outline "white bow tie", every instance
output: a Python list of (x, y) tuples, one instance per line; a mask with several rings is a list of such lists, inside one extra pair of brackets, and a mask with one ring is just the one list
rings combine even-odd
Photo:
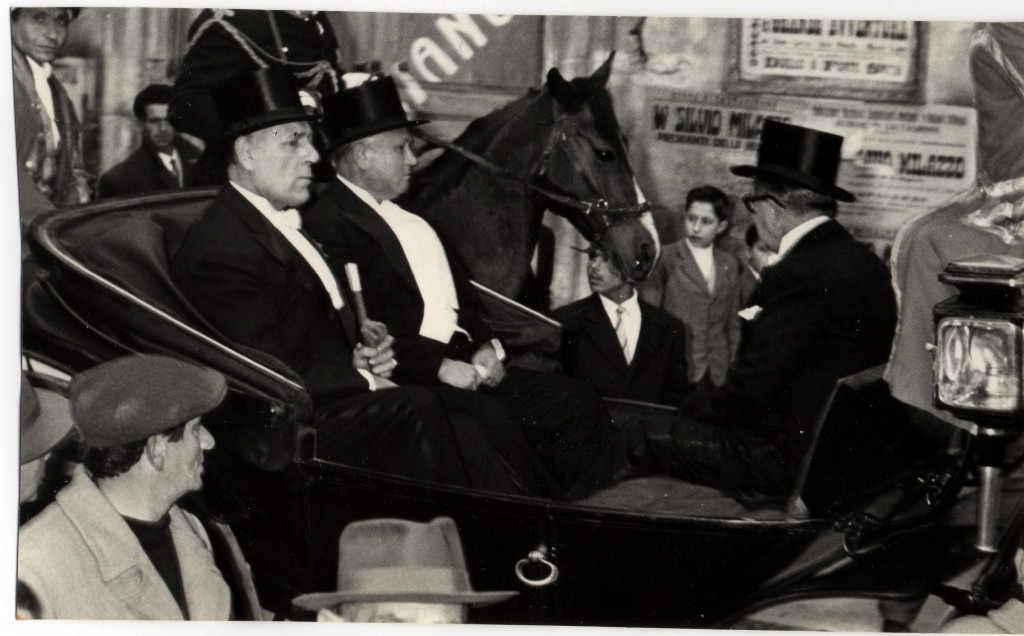
[(295, 230), (301, 230), (302, 226), (301, 216), (297, 209), (293, 208), (289, 208), (277, 212), (278, 215), (277, 219), (282, 225)]

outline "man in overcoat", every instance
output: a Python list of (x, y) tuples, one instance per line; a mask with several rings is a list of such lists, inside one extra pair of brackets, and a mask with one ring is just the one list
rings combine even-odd
[(405, 191), (415, 159), (409, 148), (409, 128), (425, 122), (406, 118), (395, 83), (389, 76), (373, 77), (324, 100), (323, 130), (336, 176), (304, 215), (305, 228), (322, 245), (336, 271), (351, 261), (360, 267), (368, 315), (385, 323), (396, 339), (395, 349), (402, 361), (395, 374), (396, 381), (420, 384), (463, 405), (478, 405), (482, 414), (506, 408), (559, 483), (559, 497), (575, 498), (612, 483), (626, 466), (625, 448), (595, 392), (577, 379), (507, 367), (504, 347), (482, 318), (479, 298), (463, 266), (423, 219), (402, 209), (390, 200)]
[(744, 321), (740, 351), (722, 386), (693, 394), (682, 405), (683, 418), (644, 419), (645, 444), (640, 462), (653, 472), (667, 472), (700, 484), (768, 495), (784, 495), (791, 489), (821, 413), (838, 380), (886, 361), (896, 322), (895, 300), (884, 264), (834, 220), (837, 201), (854, 201), (854, 195), (836, 186), (842, 137), (769, 119), (762, 128), (757, 166), (733, 166), (732, 173), (753, 179), (753, 190), (743, 199), (765, 243), (780, 255), (777, 263), (764, 271), (763, 279), (740, 314)]
[[(83, 464), (75, 470), (71, 483), (57, 494), (57, 500), (19, 530), (18, 574), (21, 618), (93, 619), (226, 620), (232, 617), (232, 591), (214, 560), (214, 548), (201, 521), (178, 506), (179, 498), (202, 487), (204, 455), (215, 443), (200, 418), (219, 405), (228, 391), (224, 377), (217, 372), (165, 356), (131, 355), (108, 362), (74, 376), (70, 386), (71, 418), (85, 445)], [(254, 603), (256, 595), (249, 579), (247, 588)]]
[(152, 84), (140, 91), (133, 103), (133, 112), (139, 124), (142, 140), (140, 146), (121, 162), (114, 166), (100, 177), (97, 187), (97, 196), (101, 198), (157, 191), (178, 189), (191, 184), (191, 174), (193, 165), (200, 156), (200, 150), (179, 136), (170, 121), (168, 113), (171, 87), (163, 84)]

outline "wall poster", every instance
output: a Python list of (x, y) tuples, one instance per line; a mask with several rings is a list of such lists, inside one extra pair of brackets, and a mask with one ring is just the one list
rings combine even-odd
[[(884, 254), (901, 225), (914, 216), (933, 209), (972, 185), (975, 173), (976, 120), (973, 108), (935, 105), (923, 106), (883, 104), (842, 100), (711, 95), (667, 91), (651, 93), (648, 98), (648, 136), (645, 153), (648, 166), (652, 167), (653, 199), (668, 206), (682, 201), (688, 188), (711, 183), (736, 197), (749, 192), (749, 181), (730, 174), (728, 166), (755, 163), (761, 124), (767, 118), (777, 119), (842, 135), (845, 139), (838, 184), (857, 195), (857, 203), (841, 204), (839, 220), (856, 236)], [(746, 214), (738, 208), (734, 225), (737, 231), (747, 224)]]
[(918, 101), (919, 69), (918, 60), (922, 31), (915, 21), (826, 20), (745, 18), (737, 21), (735, 59), (730, 88), (736, 90), (892, 101)]

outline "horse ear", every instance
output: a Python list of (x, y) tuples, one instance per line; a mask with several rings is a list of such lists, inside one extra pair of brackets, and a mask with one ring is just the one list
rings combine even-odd
[(589, 78), (588, 84), (589, 83), (593, 86), (605, 87), (609, 78), (616, 51), (612, 50), (607, 59)]
[(547, 86), (550, 93), (558, 103), (566, 107), (570, 107), (574, 101), (573, 91), (570, 84), (561, 74), (557, 68), (551, 68), (547, 75)]

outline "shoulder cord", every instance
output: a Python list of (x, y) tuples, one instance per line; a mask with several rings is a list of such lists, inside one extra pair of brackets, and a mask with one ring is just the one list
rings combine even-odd
[[(242, 49), (259, 68), (265, 68), (269, 66), (264, 58), (291, 67), (295, 76), (304, 80), (308, 80), (307, 86), (312, 87), (319, 85), (325, 75), (329, 76), (336, 91), (339, 85), (336, 71), (326, 59), (318, 62), (290, 62), (281, 51), (281, 58), (266, 51), (248, 36), (225, 19), (235, 14), (232, 10), (214, 10), (212, 16), (198, 29), (188, 45), (190, 49), (208, 29), (214, 25), (220, 25), (225, 31)], [(271, 27), (279, 52), (283, 46), (278, 28), (272, 16), (269, 16)], [(300, 71), (294, 67), (308, 67)]]

